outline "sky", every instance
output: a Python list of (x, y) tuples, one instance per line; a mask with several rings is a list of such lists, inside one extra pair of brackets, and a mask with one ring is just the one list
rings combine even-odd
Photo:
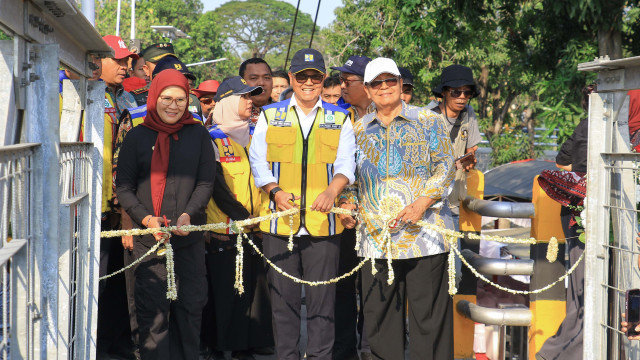
[[(332, 0), (325, 0), (321, 2), (317, 23), (320, 27), (325, 27), (335, 19), (334, 12), (335, 8), (342, 5), (342, 1)], [(311, 15), (311, 19), (313, 20), (315, 16), (316, 10), (318, 4), (317, 0), (300, 0), (300, 11)], [(201, 0), (204, 6), (204, 12), (212, 10), (229, 1), (227, 0)], [(297, 4), (297, 0), (283, 0), (291, 4), (295, 7)]]

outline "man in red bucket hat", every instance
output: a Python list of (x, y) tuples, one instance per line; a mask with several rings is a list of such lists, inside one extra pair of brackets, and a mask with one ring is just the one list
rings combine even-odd
[(197, 89), (192, 89), (191, 91), (198, 99), (200, 103), (202, 111), (202, 119), (204, 120), (208, 119), (209, 113), (213, 110), (215, 106), (215, 102), (214, 97), (216, 96), (218, 88), (220, 84), (217, 80), (206, 80), (199, 85)]

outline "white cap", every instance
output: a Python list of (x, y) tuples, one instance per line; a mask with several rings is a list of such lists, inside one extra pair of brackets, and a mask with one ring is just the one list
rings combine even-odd
[(369, 83), (381, 74), (386, 73), (391, 74), (395, 76), (400, 76), (400, 72), (394, 60), (388, 58), (380, 57), (369, 62), (366, 67), (364, 74), (364, 82)]

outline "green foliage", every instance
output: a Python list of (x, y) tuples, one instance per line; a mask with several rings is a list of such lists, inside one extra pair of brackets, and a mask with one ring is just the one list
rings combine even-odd
[(0, 40), (12, 40), (12, 37), (10, 36), (0, 29)]
[(535, 148), (531, 142), (528, 134), (523, 132), (522, 128), (512, 129), (508, 128), (500, 134), (494, 137), (492, 141), (492, 155), (491, 166), (493, 167), (514, 161), (533, 158), (537, 158), (542, 155), (542, 151), (538, 148)]
[[(257, 57), (264, 58), (275, 68), (284, 66), (285, 58), (294, 20), (296, 8), (287, 2), (275, 0), (250, 0), (246, 1), (229, 1), (213, 11), (219, 19), (220, 35), (227, 39), (226, 49), (241, 58)], [(313, 23), (310, 15), (299, 11), (296, 23), (290, 57), (297, 50), (308, 47), (310, 39)]]
[(623, 23), (622, 34), (623, 52), (623, 57), (630, 57), (640, 55), (640, 6), (626, 8)]
[[(202, 15), (203, 6), (200, 0), (137, 0), (136, 5), (136, 38), (142, 40), (142, 48), (157, 42), (170, 41), (151, 29), (151, 25), (172, 25), (187, 33), (192, 39), (176, 39), (173, 43), (176, 54), (186, 64), (225, 57), (231, 59), (214, 65), (202, 65), (189, 68), (198, 78), (197, 83), (209, 79), (221, 79), (227, 76), (237, 74), (238, 61), (224, 50), (223, 45), (225, 38), (220, 36), (220, 21), (213, 11)], [(96, 6), (96, 27), (101, 35), (115, 34), (117, 5), (117, 0), (102, 0), (100, 6)], [(121, 10), (120, 35), (123, 39), (130, 39), (131, 14), (131, 0), (122, 0)]]
[(535, 156), (532, 136), (518, 136), (517, 132), (502, 135), (504, 127), (521, 126), (518, 115), (525, 110), (531, 113), (529, 127), (559, 128), (561, 140), (570, 135), (580, 118), (584, 116), (580, 104), (582, 87), (594, 80), (594, 75), (577, 72), (577, 64), (591, 60), (598, 55), (598, 31), (615, 31), (622, 28), (625, 49), (634, 49), (640, 45), (633, 42), (633, 35), (640, 31), (638, 1), (612, 0), (568, 1), (546, 0), (446, 0), (343, 0), (344, 6), (336, 11), (336, 21), (332, 24), (327, 36), (333, 47), (327, 50), (332, 65), (343, 63), (350, 54), (365, 54), (372, 57), (386, 56), (409, 68), (415, 76), (414, 103), (425, 104), (430, 100), (430, 90), (439, 83), (439, 75), (444, 67), (456, 63), (472, 67), (481, 94), (471, 102), (484, 126), (480, 129), (485, 132), (496, 157), (494, 163)]

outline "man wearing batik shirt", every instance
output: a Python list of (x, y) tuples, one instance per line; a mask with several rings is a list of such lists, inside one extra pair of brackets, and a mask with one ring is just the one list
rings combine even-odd
[[(373, 359), (403, 359), (405, 354), (405, 306), (397, 304), (408, 304), (409, 332), (410, 336), (409, 349), (411, 359), (453, 359), (453, 333), (452, 300), (448, 293), (447, 260), (448, 253), (443, 234), (425, 229), (416, 224), (421, 221), (452, 230), (451, 212), (446, 202), (446, 193), (454, 177), (453, 149), (443, 119), (428, 109), (408, 105), (401, 100), (402, 82), (398, 68), (393, 59), (377, 58), (367, 65), (364, 78), (367, 93), (376, 106), (376, 110), (355, 123), (357, 178), (359, 184), (357, 196), (340, 200), (340, 207), (354, 209), (359, 206), (362, 224), (360, 230), (361, 242), (358, 256), (375, 259), (376, 275), (369, 271), (362, 271), (362, 289), (364, 295), (364, 324)], [(355, 218), (342, 214), (341, 219), (345, 227), (355, 227)], [(393, 261), (391, 270), (388, 265), (389, 257)]]

